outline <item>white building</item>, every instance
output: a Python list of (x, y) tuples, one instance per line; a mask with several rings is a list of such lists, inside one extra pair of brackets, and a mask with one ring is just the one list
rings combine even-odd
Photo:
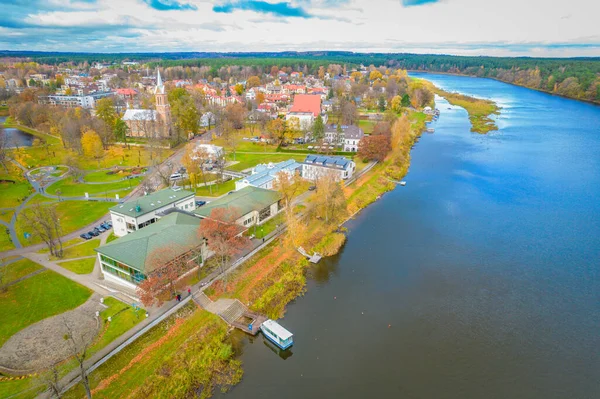
[(302, 165), (293, 159), (292, 159), (275, 164), (271, 163), (267, 164), (260, 164), (253, 168), (251, 176), (235, 181), (236, 191), (248, 186), (256, 187), (266, 189), (273, 189), (277, 181), (277, 175), (283, 172), (292, 175), (301, 171)]
[[(211, 161), (214, 162), (224, 157), (224, 152), (223, 147), (218, 146), (210, 144), (198, 144), (197, 146), (196, 144), (195, 152), (204, 151), (207, 153)], [(192, 159), (196, 159), (195, 155), (194, 157), (193, 155)]]
[(343, 147), (343, 151), (348, 152), (357, 152), (359, 143), (364, 137), (364, 133), (362, 129), (357, 126), (352, 125), (348, 126), (344, 125), (340, 126), (341, 133), (336, 125), (332, 124), (333, 125), (327, 125), (325, 131), (325, 141), (332, 145), (338, 145)]
[(81, 107), (82, 108), (91, 109), (95, 108), (95, 104), (97, 100), (103, 98), (108, 97), (113, 95), (115, 93), (109, 92), (99, 92), (101, 93), (96, 93), (84, 95), (51, 95), (44, 97), (40, 98), (41, 102), (47, 103), (51, 105), (61, 106), (69, 108)]
[(302, 177), (308, 180), (314, 181), (323, 176), (329, 173), (335, 173), (338, 180), (345, 180), (352, 177), (356, 168), (354, 162), (344, 157), (334, 156), (328, 156), (308, 155), (302, 165)]
[(169, 188), (149, 194), (133, 200), (111, 207), (110, 212), (115, 236), (121, 237), (154, 223), (161, 217), (156, 215), (172, 208), (178, 208), (182, 210), (191, 212), (196, 209), (195, 204), (195, 196), (193, 192), (183, 190), (179, 188)]

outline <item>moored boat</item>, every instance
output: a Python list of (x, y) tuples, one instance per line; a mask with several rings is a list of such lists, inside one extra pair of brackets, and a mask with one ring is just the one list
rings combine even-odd
[(276, 322), (269, 319), (262, 323), (261, 330), (265, 336), (272, 342), (280, 348), (285, 350), (293, 345), (293, 334), (280, 325)]

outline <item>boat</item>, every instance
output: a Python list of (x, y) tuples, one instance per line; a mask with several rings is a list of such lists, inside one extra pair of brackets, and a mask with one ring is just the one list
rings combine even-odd
[(276, 322), (270, 319), (263, 322), (260, 328), (264, 335), (268, 339), (280, 348), (284, 350), (292, 346), (293, 344), (293, 334), (280, 325)]
[(426, 132), (430, 133), (434, 133), (435, 129), (434, 131), (434, 128), (428, 128), (427, 127)]
[(405, 186), (406, 185), (406, 181), (402, 181), (399, 183), (401, 186)]

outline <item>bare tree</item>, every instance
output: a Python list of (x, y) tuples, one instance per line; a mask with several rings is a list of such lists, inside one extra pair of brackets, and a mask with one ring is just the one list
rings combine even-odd
[(34, 205), (20, 214), (24, 223), (27, 228), (31, 229), (33, 234), (41, 238), (48, 247), (51, 254), (61, 259), (63, 255), (60, 221), (54, 205), (43, 205), (38, 203)]
[(88, 349), (92, 342), (96, 332), (92, 330), (81, 331), (80, 333), (75, 333), (76, 329), (71, 325), (65, 317), (63, 317), (63, 321), (67, 334), (66, 340), (69, 347), (70, 352), (77, 362), (79, 367), (79, 372), (82, 384), (85, 390), (87, 399), (91, 399), (92, 395), (87, 371), (84, 364), (88, 356)]
[(51, 398), (55, 398), (60, 399), (62, 396), (62, 391), (63, 387), (60, 383), (60, 377), (58, 369), (58, 364), (54, 364), (48, 372), (42, 375), (40, 379), (43, 384), (47, 386), (47, 391), (50, 395)]

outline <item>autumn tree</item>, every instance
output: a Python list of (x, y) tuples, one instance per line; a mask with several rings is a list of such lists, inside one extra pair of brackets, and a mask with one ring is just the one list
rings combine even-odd
[(79, 372), (80, 381), (84, 388), (87, 399), (92, 399), (92, 394), (88, 376), (88, 372), (84, 364), (89, 356), (89, 349), (95, 337), (95, 331), (89, 329), (79, 330), (63, 316), (63, 322), (66, 333), (65, 335), (66, 345), (68, 345), (71, 356), (77, 361)]
[(365, 161), (383, 161), (391, 149), (390, 137), (383, 135), (370, 135), (360, 140), (358, 147), (358, 156)]
[(106, 133), (101, 136), (104, 136), (103, 145), (106, 149), (110, 141), (114, 136), (115, 124), (118, 117), (117, 113), (115, 109), (113, 99), (109, 97), (105, 98), (99, 99), (96, 103), (96, 117), (101, 120), (103, 124), (102, 130)]
[[(202, 164), (200, 164), (197, 156), (196, 155), (197, 152), (195, 143), (187, 143), (184, 154), (181, 161), (183, 166), (186, 168), (188, 175), (190, 179), (190, 183), (194, 188), (195, 192), (198, 184), (198, 179), (202, 173)], [(206, 151), (203, 147), (200, 149)]]
[(279, 142), (279, 146), (284, 142), (286, 129), (285, 121), (279, 118), (276, 118), (268, 123), (267, 129), (273, 138), (277, 139)]
[(246, 83), (246, 87), (248, 90), (254, 87), (257, 87), (261, 85), (261, 82), (259, 77), (257, 76), (251, 76), (247, 79)]
[(320, 114), (316, 119), (312, 127), (312, 138), (317, 141), (318, 141), (324, 138), (325, 134), (325, 126), (322, 118)]
[(399, 96), (397, 95), (393, 97), (391, 101), (391, 109), (395, 112), (400, 112), (402, 107), (402, 98)]
[(370, 72), (369, 77), (370, 80), (373, 81), (380, 79), (382, 79), (383, 76), (382, 73), (376, 70), (374, 70)]
[(316, 180), (316, 188), (317, 194), (315, 199), (314, 210), (318, 216), (324, 218), (326, 223), (334, 223), (340, 221), (342, 217), (346, 214), (346, 202), (342, 186), (342, 183), (337, 172), (333, 171), (327, 171)]
[(294, 201), (297, 197), (302, 192), (305, 185), (302, 179), (298, 173), (288, 173), (283, 171), (276, 174), (275, 188), (281, 195), (281, 200), (284, 205), (285, 217), (288, 228), (287, 238), (292, 247), (297, 247), (304, 241), (307, 228), (306, 225), (294, 211)]
[[(206, 239), (206, 245), (208, 250), (213, 253), (218, 262), (221, 273), (225, 273), (233, 256), (237, 255), (250, 245), (250, 240), (241, 234), (243, 228), (236, 223), (237, 218), (241, 217), (238, 210), (234, 208), (214, 208), (206, 219), (202, 219), (198, 232), (198, 236)], [(226, 288), (226, 274), (224, 274), (225, 290)]]
[(92, 130), (86, 130), (83, 134), (81, 139), (81, 143), (84, 154), (85, 155), (92, 158), (97, 160), (98, 164), (98, 168), (100, 165), (100, 161), (104, 154), (104, 150), (102, 142), (100, 138), (96, 132)]
[(256, 95), (256, 103), (259, 105), (263, 103), (264, 103), (265, 99), (265, 94), (261, 92), (258, 92)]
[(50, 205), (37, 203), (29, 207), (18, 215), (26, 228), (34, 235), (40, 238), (46, 244), (51, 255), (60, 258), (63, 256), (63, 250), (61, 237), (62, 233), (60, 224), (60, 220), (56, 211), (55, 205)]
[(243, 128), (246, 115), (246, 111), (242, 104), (238, 103), (228, 105), (225, 109), (225, 119), (230, 122), (232, 127), (238, 130)]

